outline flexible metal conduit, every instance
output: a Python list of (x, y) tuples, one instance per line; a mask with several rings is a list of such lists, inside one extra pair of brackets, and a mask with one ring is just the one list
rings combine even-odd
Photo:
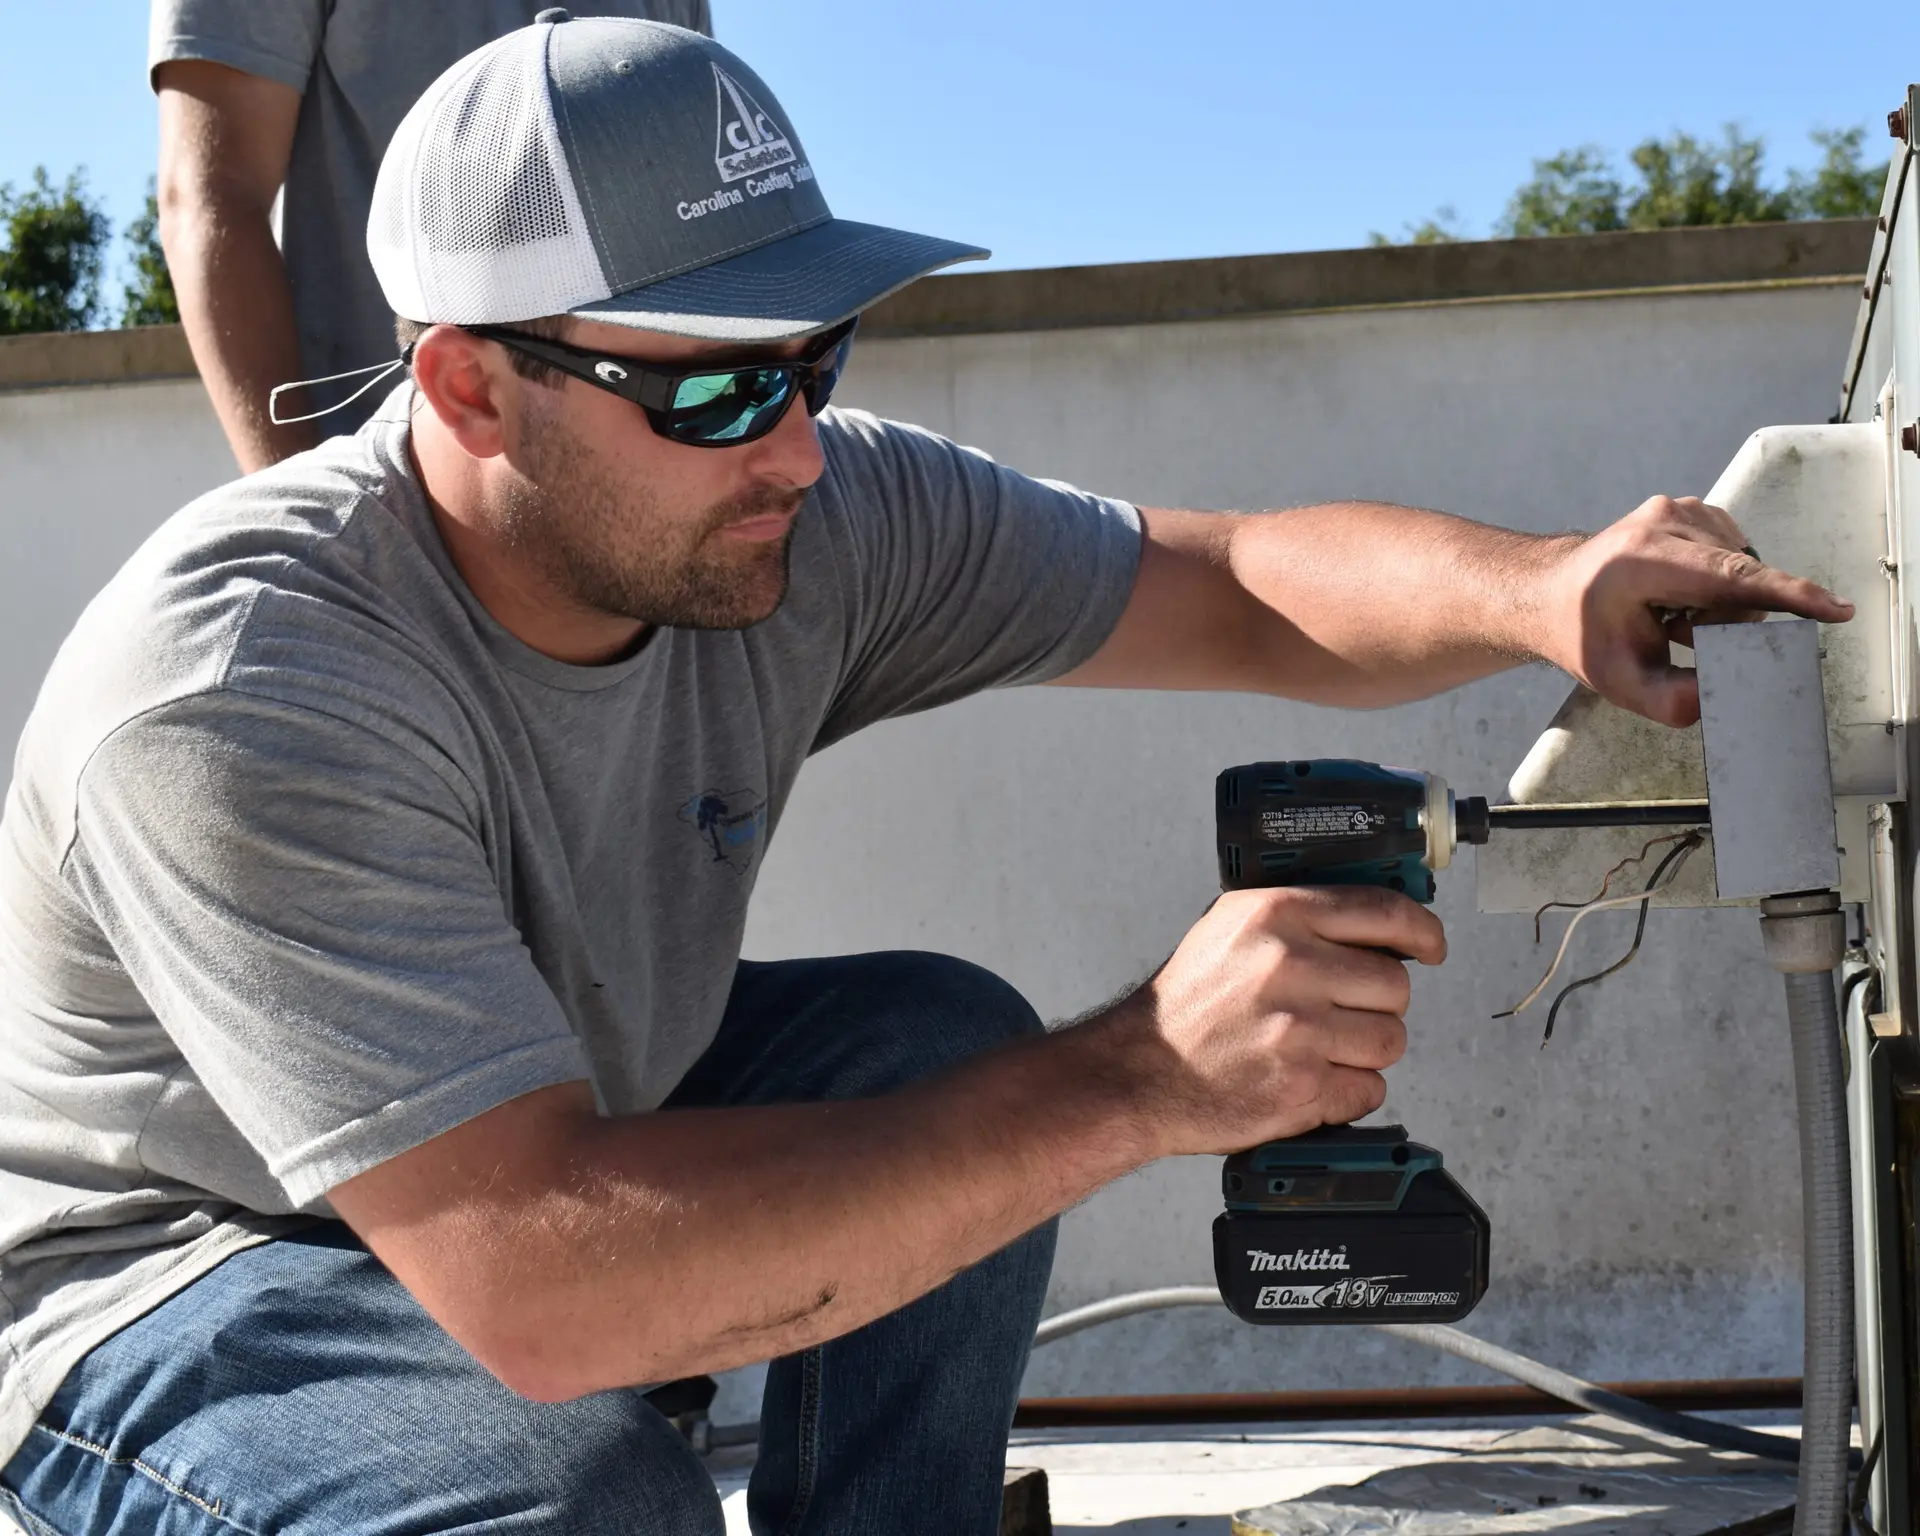
[[(1692, 1443), (1788, 1462), (1799, 1460), (1799, 1446), (1792, 1440), (1652, 1407), (1442, 1324), (1372, 1324), (1378, 1331), (1435, 1348), (1515, 1379), (1562, 1401)], [(1082, 1330), (1141, 1313), (1177, 1307), (1223, 1305), (1217, 1289), (1203, 1286), (1181, 1286), (1131, 1293), (1063, 1313), (1042, 1323), (1033, 1340), (1037, 1347)], [(1842, 1449), (1842, 1478), (1844, 1483), (1845, 1453)]]
[(1845, 1105), (1845, 1076), (1833, 974), (1845, 951), (1845, 922), (1835, 892), (1766, 899), (1762, 904), (1762, 933), (1768, 960), (1784, 977), (1795, 1079), (1802, 1186), (1805, 1293), (1802, 1440), (1794, 1536), (1837, 1536), (1846, 1528), (1854, 1368), (1851, 1180)]

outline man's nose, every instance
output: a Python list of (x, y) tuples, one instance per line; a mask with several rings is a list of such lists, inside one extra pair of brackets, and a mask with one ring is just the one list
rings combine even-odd
[(773, 431), (759, 441), (753, 467), (757, 477), (799, 490), (811, 487), (824, 471), (824, 458), (814, 417), (807, 411), (805, 399), (796, 399)]

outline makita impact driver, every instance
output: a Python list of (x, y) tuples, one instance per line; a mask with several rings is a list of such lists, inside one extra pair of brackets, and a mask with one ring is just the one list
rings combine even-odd
[[(1438, 1150), (1409, 1141), (1402, 1126), (1341, 1126), (1263, 1145), (1227, 1158), (1223, 1170), (1224, 1211), (1213, 1228), (1215, 1270), (1222, 1297), (1237, 1316), (1251, 1323), (1293, 1325), (1456, 1320), (1474, 1309), (1488, 1284), (1490, 1228), (1484, 1212), (1446, 1170)], [(1227, 770), (1216, 779), (1216, 823), (1222, 889), (1291, 885), (1372, 885), (1399, 891), (1425, 904), (1434, 898), (1435, 872), (1447, 866), (1458, 842), (1485, 843), (1489, 830), (1489, 805), (1479, 796), (1458, 801), (1437, 776), (1348, 760), (1256, 763)]]

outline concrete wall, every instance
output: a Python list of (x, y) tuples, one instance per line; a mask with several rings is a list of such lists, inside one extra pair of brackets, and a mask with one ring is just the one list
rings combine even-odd
[[(1753, 427), (1827, 418), (1858, 290), (1818, 283), (970, 335), (902, 336), (862, 344), (842, 398), (952, 434), (1022, 468), (1146, 502), (1244, 509), (1355, 495), (1424, 503), (1530, 530), (1599, 525), (1656, 491), (1702, 491)], [(1748, 912), (1661, 914), (1636, 967), (1570, 1006), (1551, 1048), (1539, 1050), (1538, 1023), (1489, 1021), (1528, 988), (1542, 964), (1522, 918), (1476, 918), (1466, 866), (1441, 881), (1454, 959), (1416, 981), (1409, 1060), (1393, 1074), (1388, 1113), (1439, 1147), (1494, 1220), (1494, 1284), (1472, 1326), (1577, 1371), (1615, 1379), (1798, 1373), (1798, 1186), (1783, 1013)], [(1078, 1013), (1156, 965), (1211, 895), (1210, 782), (1220, 766), (1263, 756), (1350, 755), (1432, 768), (1466, 791), (1495, 792), (1565, 691), (1565, 680), (1535, 668), (1396, 712), (1353, 714), (1255, 699), (1023, 691), (880, 727), (829, 751), (803, 778), (761, 877), (747, 948), (756, 958), (906, 945), (948, 950), (997, 968), (1051, 1017)], [(53, 647), (80, 603), (145, 531), (190, 495), (231, 473), (224, 447), (193, 381), (0, 394), (0, 738), (13, 739)], [(1252, 1330), (1203, 1312), (1129, 1321), (1036, 1355), (1028, 1393), (1336, 1387), (1468, 1379), (1464, 1370), (1365, 1332)], [(1196, 1158), (1150, 1168), (1067, 1215), (1053, 1289), (1061, 1307), (1144, 1285), (1207, 1279), (1218, 1164)], [(1575, 958), (1611, 957), (1624, 937), (1597, 919)], [(1419, 601), (1384, 564), (1382, 599)]]
[[(1246, 508), (1356, 495), (1427, 504), (1531, 530), (1600, 525), (1654, 492), (1702, 492), (1751, 429), (1769, 422), (1825, 420), (1853, 312), (1854, 290), (1830, 289), (1399, 309), (1340, 315), (877, 343), (863, 349), (847, 392), (860, 403), (930, 425), (1030, 470), (1150, 503)], [(1494, 1284), (1472, 1326), (1570, 1368), (1609, 1378), (1798, 1374), (1798, 1189), (1783, 1012), (1749, 913), (1663, 913), (1634, 969), (1570, 1006), (1552, 1047), (1539, 1049), (1539, 1021), (1492, 1023), (1541, 969), (1525, 918), (1477, 918), (1467, 868), (1441, 879), (1454, 956), (1444, 971), (1417, 977), (1409, 1058), (1394, 1074), (1387, 1113), (1439, 1147), (1494, 1221)], [(1161, 960), (1212, 893), (1210, 784), (1219, 767), (1266, 756), (1348, 755), (1433, 768), (1463, 790), (1497, 791), (1566, 691), (1564, 678), (1532, 668), (1408, 709), (1361, 715), (1257, 699), (1023, 691), (883, 726), (830, 751), (802, 782), (762, 876), (748, 950), (757, 957), (908, 944), (950, 950), (1000, 969), (1049, 1016), (1069, 1016), (1110, 995)], [(1200, 1312), (1121, 1324), (1053, 1346), (1034, 1359), (1029, 1392), (1285, 1389), (1471, 1379), (1453, 1366), (1364, 1332), (1248, 1330)], [(1207, 1276), (1218, 1163), (1197, 1158), (1156, 1166), (1101, 1194), (1066, 1218), (1054, 1285), (1057, 1305)], [(1623, 944), (1624, 916), (1580, 942), (1577, 958), (1613, 957)]]

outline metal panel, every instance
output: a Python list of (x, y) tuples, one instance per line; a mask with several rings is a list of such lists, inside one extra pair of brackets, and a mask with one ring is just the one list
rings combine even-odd
[(1819, 625), (1808, 619), (1701, 627), (1694, 634), (1719, 895), (1724, 900), (1837, 887), (1840, 873), (1821, 673)]

